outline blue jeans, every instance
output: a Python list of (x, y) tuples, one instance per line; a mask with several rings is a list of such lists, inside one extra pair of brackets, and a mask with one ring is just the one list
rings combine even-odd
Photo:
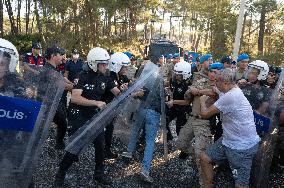
[(128, 152), (132, 153), (135, 151), (136, 147), (137, 140), (141, 129), (145, 126), (146, 141), (146, 145), (144, 153), (144, 157), (142, 163), (142, 171), (149, 173), (152, 159), (153, 157), (155, 143), (155, 139), (159, 128), (160, 114), (154, 110), (150, 109), (148, 109), (140, 108), (138, 111), (137, 118), (134, 124), (133, 125), (131, 132), (131, 136), (130, 141), (128, 145)]

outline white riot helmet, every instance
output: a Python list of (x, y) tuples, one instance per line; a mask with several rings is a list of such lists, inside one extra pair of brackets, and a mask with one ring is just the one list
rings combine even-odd
[(260, 72), (257, 78), (259, 80), (266, 80), (267, 77), (269, 72), (269, 67), (267, 63), (261, 60), (256, 60), (248, 64), (248, 68), (254, 68), (259, 70)]
[(18, 63), (19, 59), (19, 55), (17, 50), (15, 46), (10, 42), (2, 38), (0, 38), (0, 61), (2, 61), (2, 58), (5, 58), (7, 62), (8, 60), (9, 66), (9, 70), (10, 72), (14, 72)]
[(87, 61), (90, 68), (95, 72), (97, 71), (97, 65), (101, 63), (104, 64), (109, 64), (110, 57), (107, 51), (107, 50), (104, 49), (99, 47), (97, 47), (90, 50), (87, 56)]
[(188, 63), (184, 61), (182, 61), (177, 63), (176, 63), (174, 67), (174, 71), (173, 71), (175, 74), (182, 75), (184, 80), (188, 79), (191, 75), (191, 65)]
[(114, 72), (117, 73), (120, 71), (123, 66), (129, 66), (131, 63), (129, 57), (125, 54), (121, 52), (116, 52), (118, 53), (114, 53), (111, 57), (109, 65), (109, 70)]

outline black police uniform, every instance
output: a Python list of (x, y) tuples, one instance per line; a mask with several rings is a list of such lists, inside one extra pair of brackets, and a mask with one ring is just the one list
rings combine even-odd
[(76, 63), (72, 60), (68, 60), (65, 66), (65, 70), (68, 71), (69, 71), (68, 80), (72, 81), (70, 82), (74, 82), (74, 80), (78, 78), (79, 74), (83, 69), (84, 62), (80, 59), (78, 59)]
[(245, 96), (247, 98), (251, 105), (253, 110), (257, 110), (261, 105), (264, 102), (269, 102), (272, 90), (266, 87), (262, 86), (258, 86), (254, 84), (249, 84), (247, 85), (241, 88), (241, 89)]
[[(190, 111), (189, 110), (189, 106), (188, 105), (182, 106), (184, 105), (173, 105), (173, 107), (169, 108), (167, 106), (167, 111), (166, 116), (167, 114), (166, 121), (166, 125), (168, 132), (168, 140), (171, 140), (172, 138), (171, 131), (170, 133), (169, 123), (176, 118), (176, 131), (178, 135), (181, 129), (186, 123), (187, 121), (186, 116), (186, 112)], [(188, 83), (184, 80), (180, 81), (182, 82), (177, 82), (174, 78), (171, 83), (171, 90), (173, 94), (173, 100), (184, 100), (184, 95), (185, 93), (188, 89)]]
[[(108, 91), (116, 87), (114, 83), (111, 79), (104, 75), (98, 72), (94, 73), (91, 69), (90, 71), (83, 71), (79, 76), (79, 80), (76, 86), (74, 86), (74, 89), (79, 89), (83, 90), (82, 94), (81, 96), (87, 99), (91, 100), (102, 101), (102, 96)], [(101, 110), (95, 106), (85, 106), (74, 104), (75, 103), (70, 103), (68, 118), (69, 128), (68, 132), (70, 136), (73, 134), (97, 113)], [(93, 141), (95, 149), (95, 171), (94, 178), (97, 179), (104, 178), (104, 131), (97, 136), (97, 138)], [(60, 184), (64, 179), (66, 173), (73, 163), (78, 161), (78, 156), (75, 155), (68, 152), (67, 151), (60, 165), (59, 170), (56, 176), (56, 181)]]
[[(105, 135), (105, 147), (106, 157), (117, 157), (112, 154), (111, 149), (112, 138), (114, 127), (113, 120), (111, 123), (106, 126)], [(126, 75), (120, 75), (112, 71), (110, 71), (110, 75), (109, 76), (110, 78), (119, 89), (121, 85), (125, 83), (129, 83), (130, 81)], [(101, 100), (107, 103), (110, 103), (114, 98), (115, 97), (112, 92), (108, 91), (107, 91)]]

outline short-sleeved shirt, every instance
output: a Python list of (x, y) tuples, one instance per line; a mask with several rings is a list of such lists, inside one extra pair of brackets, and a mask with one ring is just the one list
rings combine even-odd
[(67, 61), (67, 62), (65, 66), (65, 70), (69, 72), (68, 76), (68, 80), (71, 80), (69, 81), (74, 82), (74, 80), (78, 78), (79, 74), (83, 69), (84, 62), (82, 60), (78, 59), (76, 63), (72, 60)]
[(257, 110), (263, 102), (268, 102), (270, 101), (271, 93), (271, 89), (268, 88), (263, 86), (258, 86), (254, 84), (249, 84), (247, 85), (241, 88), (241, 89), (245, 96), (247, 98), (251, 105), (253, 109), (253, 110)]
[(223, 132), (223, 138), (222, 143), (226, 146), (232, 149), (243, 150), (248, 149), (256, 145), (260, 140), (259, 136), (257, 135), (252, 107), (247, 99), (244, 95), (240, 88), (235, 87), (226, 93), (222, 94), (218, 100), (213, 104), (220, 112), (222, 122)]
[[(77, 85), (74, 86), (74, 89), (79, 89), (83, 90), (82, 94), (81, 96), (87, 99), (91, 100), (102, 101), (102, 98), (104, 94), (108, 91), (112, 90), (116, 86), (112, 80), (108, 77), (102, 74), (97, 72), (89, 71), (88, 72), (84, 71), (79, 75), (79, 79)], [(69, 107), (74, 108), (80, 110), (81, 110), (86, 117), (90, 118), (99, 111), (98, 107), (94, 106), (84, 106), (71, 103)]]
[[(109, 77), (114, 83), (118, 88), (123, 84), (125, 83), (129, 83), (130, 81), (127, 77), (126, 75), (116, 75), (118, 74), (112, 71), (110, 71), (110, 73)], [(103, 95), (102, 100), (103, 101), (107, 103), (109, 103), (113, 100), (115, 96), (114, 95), (111, 91), (105, 91), (107, 92)]]

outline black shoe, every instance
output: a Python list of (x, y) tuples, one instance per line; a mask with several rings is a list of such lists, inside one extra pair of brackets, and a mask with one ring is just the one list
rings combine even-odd
[(118, 158), (118, 154), (116, 153), (114, 153), (110, 151), (109, 151), (105, 153), (105, 158), (108, 159), (113, 159)]
[(179, 159), (185, 159), (190, 155), (186, 153), (185, 152), (181, 151), (179, 155)]
[(63, 142), (57, 142), (55, 146), (55, 149), (58, 150), (63, 150), (65, 147), (65, 143)]
[(94, 175), (94, 182), (98, 184), (98, 185), (105, 186), (110, 186), (112, 185), (112, 181), (111, 180), (108, 176), (104, 175), (102, 175), (98, 176)]
[(167, 134), (167, 142), (171, 141), (172, 139), (173, 141), (173, 136), (171, 134)]
[(55, 177), (54, 186), (58, 187), (62, 187), (64, 185), (64, 181), (66, 174), (65, 172), (59, 171), (58, 172)]

